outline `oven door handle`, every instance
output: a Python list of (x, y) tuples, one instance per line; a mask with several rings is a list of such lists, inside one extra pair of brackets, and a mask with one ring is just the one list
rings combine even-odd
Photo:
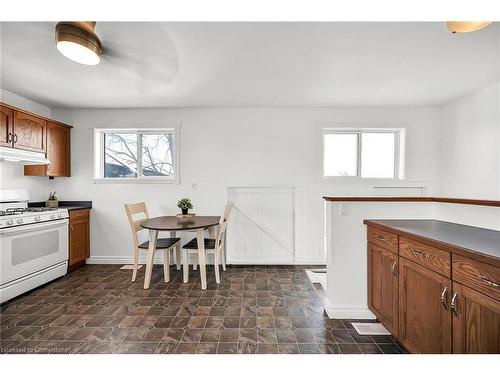
[(3, 228), (0, 232), (0, 237), (4, 237), (4, 235), (12, 235), (18, 233), (22, 233), (41, 230), (43, 229), (54, 228), (62, 226), (67, 226), (69, 219), (58, 219), (60, 220), (55, 220), (47, 222), (38, 223), (32, 224), (21, 225), (9, 228)]

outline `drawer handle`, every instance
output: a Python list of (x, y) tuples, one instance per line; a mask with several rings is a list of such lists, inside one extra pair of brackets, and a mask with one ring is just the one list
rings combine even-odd
[(456, 317), (458, 314), (457, 304), (458, 294), (454, 292), (451, 301), (451, 310)]
[(444, 287), (444, 288), (441, 294), (441, 302), (445, 310), (447, 310), (448, 306), (447, 305), (447, 287)]
[(11, 143), (12, 141), (13, 136), (12, 132), (8, 132), (7, 139), (7, 143)]
[(423, 252), (416, 250), (412, 250), (412, 253), (416, 256), (420, 256), (428, 259), (432, 258), (432, 256)]
[(377, 235), (376, 238), (381, 241), (387, 242), (387, 238), (386, 240), (384, 237)]
[(18, 136), (19, 135), (15, 134), (13, 136), (13, 142), (14, 144), (18, 142)]
[(393, 265), (392, 266), (392, 274), (395, 276), (397, 276), (397, 261), (394, 261)]
[(500, 287), (500, 284), (499, 284), (488, 279), (486, 276), (480, 275), (479, 278), (482, 281), (491, 286), (496, 287)]

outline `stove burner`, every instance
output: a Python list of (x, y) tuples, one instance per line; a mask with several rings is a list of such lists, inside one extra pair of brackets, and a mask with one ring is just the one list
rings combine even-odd
[(24, 209), (22, 208), (8, 208), (8, 209), (4, 211), (0, 210), (0, 216), (6, 216), (22, 214), (24, 211)]
[(5, 210), (0, 210), (0, 216), (7, 216), (18, 215), (29, 212), (43, 212), (54, 211), (58, 209), (56, 208), (44, 207), (29, 207), (27, 208), (9, 208)]
[(45, 207), (29, 207), (25, 209), (25, 212), (40, 212), (53, 211), (57, 210), (57, 208)]

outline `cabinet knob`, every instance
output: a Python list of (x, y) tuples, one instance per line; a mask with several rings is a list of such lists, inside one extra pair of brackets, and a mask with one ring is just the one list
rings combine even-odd
[(500, 287), (500, 284), (490, 280), (485, 276), (481, 275), (477, 278), (482, 281), (491, 286), (496, 287)]
[(458, 314), (457, 304), (458, 294), (454, 292), (451, 301), (451, 310), (456, 317)]
[(445, 310), (447, 310), (448, 306), (447, 305), (447, 287), (444, 287), (444, 288), (441, 294), (441, 302)]
[(395, 276), (397, 276), (397, 260), (395, 260), (392, 266), (392, 274)]

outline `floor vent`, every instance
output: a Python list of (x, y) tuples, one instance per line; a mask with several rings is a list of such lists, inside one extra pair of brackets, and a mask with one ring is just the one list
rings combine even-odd
[(357, 332), (358, 334), (363, 335), (391, 335), (391, 333), (380, 323), (351, 323), (351, 324)]

